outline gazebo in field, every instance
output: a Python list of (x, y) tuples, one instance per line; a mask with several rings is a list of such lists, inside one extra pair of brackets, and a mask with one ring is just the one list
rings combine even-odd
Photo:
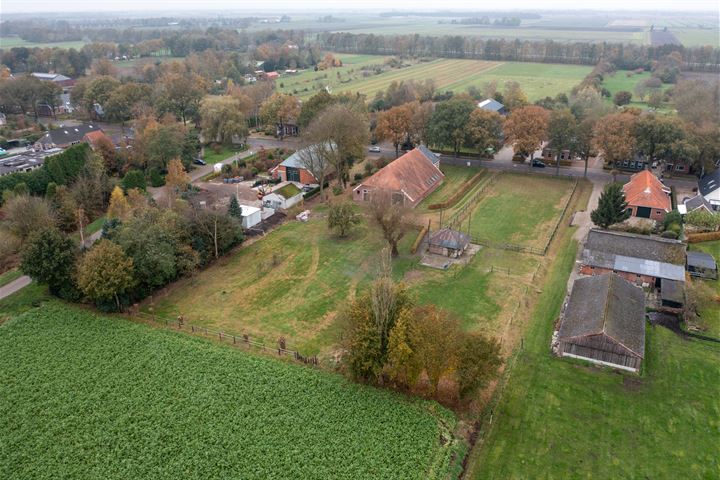
[(463, 254), (470, 243), (469, 236), (461, 232), (446, 227), (431, 233), (428, 240), (428, 249), (431, 253), (445, 256), (453, 258), (457, 258)]

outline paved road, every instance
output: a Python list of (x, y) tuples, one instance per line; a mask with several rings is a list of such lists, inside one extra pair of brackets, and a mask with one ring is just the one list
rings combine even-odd
[(22, 276), (0, 288), (0, 301), (6, 297), (15, 293), (30, 284), (32, 281), (30, 277), (25, 275), (26, 276)]

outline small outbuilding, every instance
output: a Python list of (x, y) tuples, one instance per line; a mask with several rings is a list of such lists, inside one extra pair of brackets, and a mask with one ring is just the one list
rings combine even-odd
[(244, 229), (249, 229), (260, 223), (262, 220), (262, 216), (261, 209), (253, 206), (244, 205), (240, 205), (241, 211), (241, 224)]
[(674, 309), (681, 309), (685, 303), (684, 282), (680, 282), (672, 280), (662, 279), (661, 284), (660, 294), (661, 300), (661, 306)]
[(274, 209), (288, 209), (299, 203), (303, 200), (303, 192), (298, 186), (293, 183), (288, 182), (263, 197), (262, 201), (264, 206)]
[(431, 253), (445, 256), (453, 258), (457, 258), (463, 254), (467, 248), (470, 242), (469, 236), (461, 232), (447, 228), (443, 228), (430, 234), (428, 242), (428, 249)]
[(704, 252), (692, 251), (687, 252), (686, 268), (690, 275), (695, 277), (711, 279), (718, 279), (718, 271), (716, 262), (712, 255), (711, 255)]
[(574, 282), (571, 294), (565, 309), (558, 335), (558, 353), (562, 356), (581, 359), (594, 363), (633, 372), (639, 371), (644, 354), (645, 338), (645, 296), (643, 290), (616, 274), (605, 274), (596, 276), (579, 278)]

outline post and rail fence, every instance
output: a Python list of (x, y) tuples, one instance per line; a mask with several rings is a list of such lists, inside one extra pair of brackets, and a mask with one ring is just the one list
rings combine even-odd
[(188, 323), (180, 316), (176, 319), (172, 319), (145, 312), (136, 312), (135, 315), (141, 318), (148, 320), (165, 327), (184, 331), (195, 334), (214, 337), (222, 342), (226, 342), (237, 347), (254, 347), (266, 352), (274, 353), (280, 356), (286, 355), (301, 363), (312, 365), (319, 365), (319, 361), (317, 355), (311, 356), (305, 356), (301, 354), (296, 350), (288, 349), (284, 337), (279, 338), (276, 346), (268, 345), (263, 341), (257, 341), (247, 334), (237, 335)]

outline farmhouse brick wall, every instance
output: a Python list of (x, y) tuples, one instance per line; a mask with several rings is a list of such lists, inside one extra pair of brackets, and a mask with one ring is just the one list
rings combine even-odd
[[(656, 209), (652, 208), (651, 211), (650, 219), (659, 221), (663, 221), (665, 216), (665, 211), (660, 209)], [(631, 210), (631, 216), (636, 217), (637, 215), (637, 210), (638, 206), (634, 205), (628, 205), (628, 210)]]
[[(310, 172), (305, 169), (298, 169), (300, 174), (300, 182), (304, 184), (314, 184), (319, 182), (315, 178)], [(287, 175), (285, 166), (279, 165), (274, 173), (276, 177), (281, 179), (283, 181), (287, 181)]]

